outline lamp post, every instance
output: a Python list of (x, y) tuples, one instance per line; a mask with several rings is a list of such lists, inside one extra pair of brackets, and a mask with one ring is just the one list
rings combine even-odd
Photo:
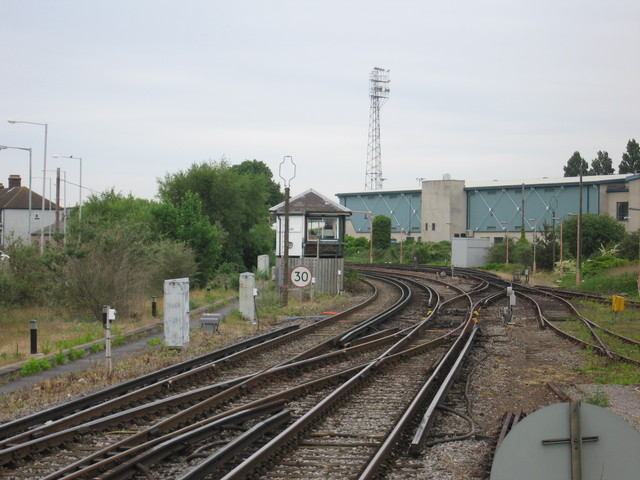
[(506, 262), (505, 264), (508, 269), (509, 261), (509, 239), (508, 235), (509, 231), (509, 222), (499, 222), (503, 225), (506, 225), (506, 233), (505, 237), (506, 245)]
[[(11, 119), (9, 119), (8, 122), (13, 124), (20, 123), (43, 126), (44, 128), (44, 153), (43, 172), (46, 172), (47, 146), (48, 128), (48, 124), (35, 122), (26, 121)], [(46, 173), (43, 173), (43, 185), (42, 189), (43, 193), (42, 198), (41, 212), (43, 224), (44, 224), (45, 201), (46, 181)], [(41, 230), (40, 253), (42, 254), (44, 250), (44, 226)]]
[[(559, 273), (561, 278), (562, 278), (564, 274), (563, 259), (563, 223), (564, 217), (555, 217), (555, 216), (552, 218), (554, 222), (554, 231), (555, 229), (555, 221), (559, 220), (560, 222), (560, 260)], [(555, 254), (554, 257), (553, 262), (555, 262)], [(554, 248), (555, 246), (555, 240), (554, 242)]]
[(83, 205), (82, 198), (82, 157), (79, 157), (71, 155), (68, 156), (55, 154), (51, 156), (54, 158), (60, 158), (75, 159), (79, 160), (79, 220), (83, 219), (82, 218), (82, 203)]
[(403, 247), (404, 235), (406, 232), (405, 230), (401, 228), (400, 235), (400, 265), (404, 264), (403, 263)]
[[(638, 231), (639, 235), (638, 250), (638, 278), (637, 282), (638, 288), (638, 293), (640, 296), (640, 228)], [(632, 207), (628, 207), (628, 210), (639, 211), (640, 211), (640, 208)]]
[(582, 226), (583, 204), (583, 178), (582, 167), (580, 171), (579, 184), (579, 207), (577, 227), (577, 249), (576, 258), (577, 256), (576, 265), (576, 286), (579, 286), (581, 282), (581, 275), (582, 253)]
[(576, 227), (577, 225), (576, 236), (576, 285), (580, 284), (581, 259), (581, 231), (582, 215), (579, 213), (568, 213), (567, 216), (573, 216), (577, 217), (577, 222)]
[[(32, 178), (36, 179), (45, 178), (45, 180), (49, 180), (49, 192), (50, 198), (53, 194), (52, 189), (52, 179), (43, 177), (36, 176)], [(41, 252), (43, 251), (44, 237), (44, 214), (42, 214), (43, 225), (41, 229)], [(49, 243), (51, 240), (51, 225), (49, 225)], [(49, 213), (52, 210), (51, 205), (51, 199), (49, 202)], [(43, 205), (44, 203), (44, 199), (46, 195), (46, 189), (43, 193)], [(44, 213), (44, 208), (43, 211)]]
[(536, 258), (536, 243), (537, 227), (537, 223), (536, 219), (529, 219), (529, 221), (532, 221), (534, 225), (533, 242), (533, 273), (536, 273), (537, 269)]
[(27, 151), (29, 152), (29, 195), (28, 208), (29, 212), (28, 225), (28, 234), (29, 238), (28, 243), (31, 244), (31, 236), (32, 232), (31, 228), (32, 206), (32, 148), (7, 146), (0, 145), (0, 150), (9, 149), (15, 149)]

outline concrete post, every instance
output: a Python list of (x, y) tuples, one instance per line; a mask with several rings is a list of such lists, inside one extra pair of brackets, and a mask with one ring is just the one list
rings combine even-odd
[(255, 300), (254, 296), (255, 282), (255, 274), (248, 272), (240, 274), (239, 287), (239, 309), (243, 317), (247, 320), (254, 322), (256, 317), (255, 312)]
[(267, 274), (269, 271), (269, 266), (270, 268), (269, 261), (269, 255), (259, 255), (257, 259), (258, 260), (257, 267), (257, 271), (261, 273)]
[(164, 285), (164, 326), (165, 342), (168, 347), (182, 347), (189, 342), (189, 278), (176, 279), (165, 280)]

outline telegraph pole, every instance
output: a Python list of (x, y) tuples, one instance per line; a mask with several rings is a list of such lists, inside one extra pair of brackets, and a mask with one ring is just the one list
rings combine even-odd
[[(279, 167), (279, 175), (285, 186), (285, 214), (284, 237), (283, 277), (283, 286), (282, 299), (284, 307), (288, 305), (289, 273), (289, 212), (290, 190), (290, 181), (295, 178), (296, 166), (291, 156), (285, 156)], [(292, 169), (292, 172), (290, 167), (284, 167), (291, 172), (287, 174), (283, 172), (283, 167), (287, 160), (291, 163)]]

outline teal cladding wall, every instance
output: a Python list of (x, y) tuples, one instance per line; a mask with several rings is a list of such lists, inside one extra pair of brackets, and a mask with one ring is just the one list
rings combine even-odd
[[(509, 232), (520, 232), (522, 224), (522, 186), (491, 189), (477, 189), (467, 188), (467, 200), (468, 228), (478, 232), (498, 232), (506, 230), (506, 225), (501, 222), (508, 222)], [(537, 230), (544, 230), (544, 224), (553, 225), (553, 217), (560, 218), (567, 217), (569, 213), (579, 213), (579, 187), (571, 185), (548, 185), (530, 187), (525, 185), (524, 194), (525, 231), (534, 231), (534, 224)], [(594, 185), (583, 185), (583, 213), (599, 213), (600, 209), (598, 187)]]
[[(422, 201), (422, 190), (406, 190), (402, 191), (376, 192), (377, 191), (343, 194), (337, 194), (340, 204), (353, 211), (371, 212), (375, 215), (384, 215), (391, 218), (392, 233), (398, 233), (403, 229), (410, 235), (420, 233), (422, 229), (421, 215)], [(356, 232), (361, 233), (369, 233), (370, 227), (370, 220), (367, 215), (360, 213), (353, 213), (350, 219)]]

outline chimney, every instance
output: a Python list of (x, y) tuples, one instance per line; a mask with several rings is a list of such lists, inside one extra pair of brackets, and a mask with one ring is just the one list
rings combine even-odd
[(22, 186), (21, 185), (21, 179), (20, 175), (16, 175), (14, 174), (9, 176), (9, 188), (18, 187)]

